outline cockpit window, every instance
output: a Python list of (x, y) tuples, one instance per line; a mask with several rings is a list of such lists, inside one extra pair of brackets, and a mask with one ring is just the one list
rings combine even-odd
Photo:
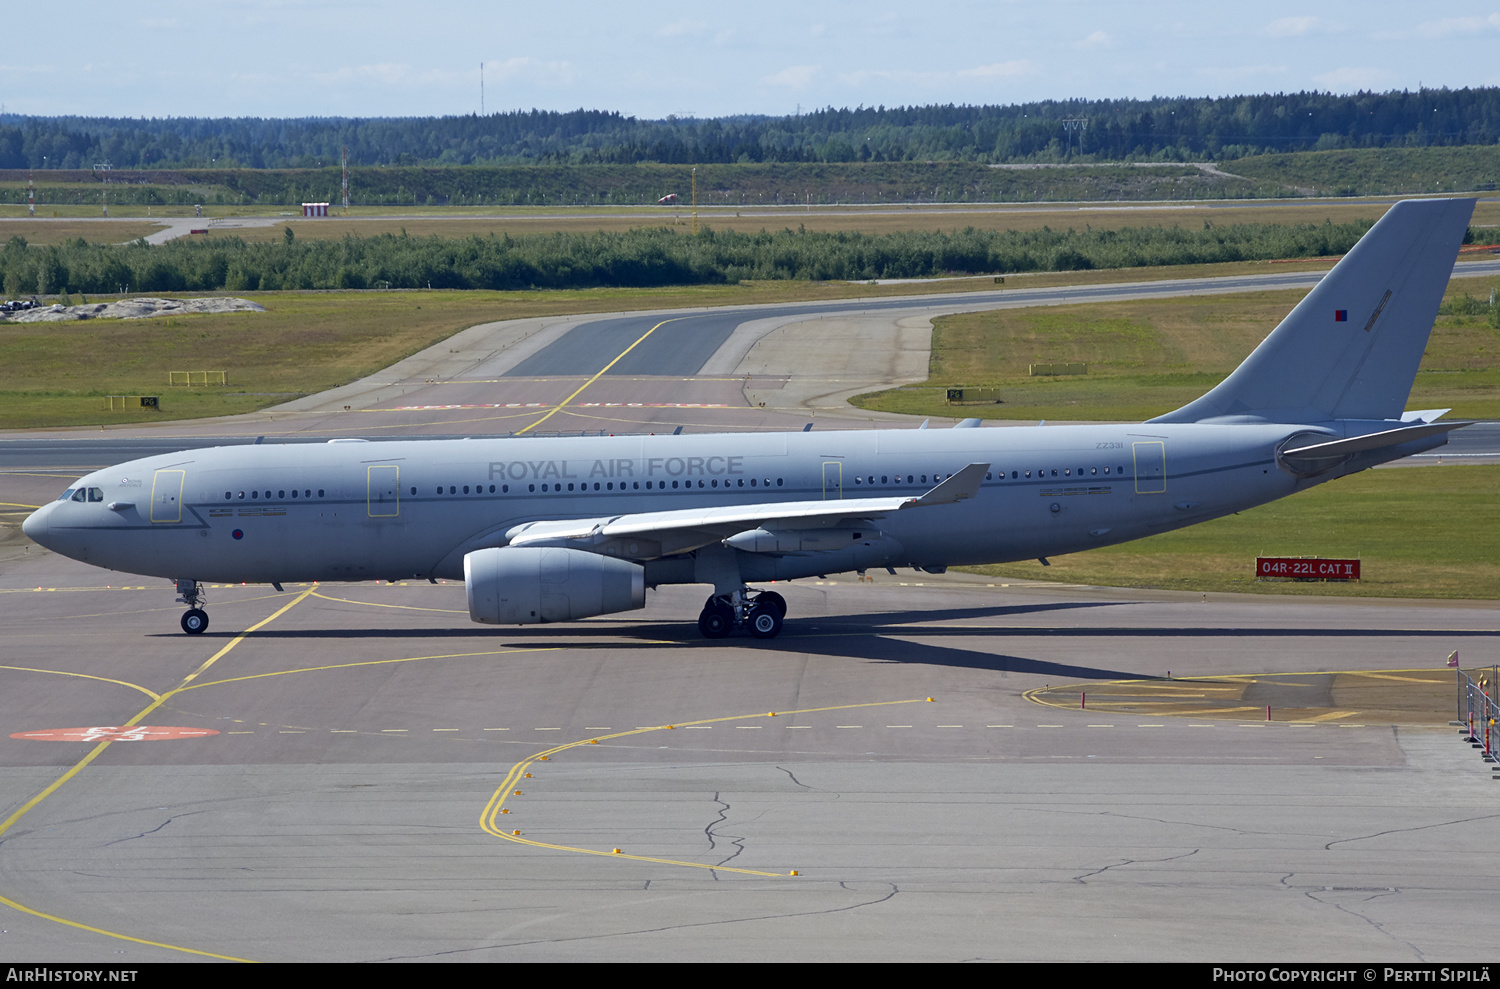
[(67, 501), (71, 499), (75, 493), (75, 489), (66, 489), (57, 500), (60, 501)]
[(86, 488), (78, 488), (73, 492), (71, 501), (82, 502), (86, 501)]
[(89, 487), (87, 496), (89, 502), (102, 502), (104, 499), (104, 494), (101, 488), (95, 487)]

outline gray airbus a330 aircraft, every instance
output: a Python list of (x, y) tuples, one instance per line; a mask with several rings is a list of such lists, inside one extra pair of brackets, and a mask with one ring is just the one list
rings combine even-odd
[(947, 567), (1040, 558), (1131, 540), (1247, 509), (1346, 474), (1443, 445), (1448, 431), (1468, 423), (1434, 421), (1446, 411), (1403, 411), (1475, 201), (1423, 200), (1397, 203), (1224, 381), (1200, 399), (1144, 424), (576, 438), (514, 438), (220, 447), (145, 458), (87, 475), (24, 522), (25, 534), (48, 549), (97, 566), (175, 580), (187, 633), (205, 631), (202, 583), (463, 578), (472, 620), (494, 624), (558, 622), (642, 608), (646, 588), (682, 582), (713, 585), (698, 624), (705, 637), (719, 638), (742, 626), (759, 639), (779, 634), (787, 605), (781, 596), (746, 584), (881, 567), (941, 572)]

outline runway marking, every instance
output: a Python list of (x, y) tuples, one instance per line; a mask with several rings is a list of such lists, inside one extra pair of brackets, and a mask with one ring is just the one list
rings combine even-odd
[(45, 730), (11, 733), (10, 738), (22, 740), (59, 741), (71, 742), (106, 740), (121, 742), (167, 740), (204, 737), (220, 734), (217, 730), (183, 727), (131, 725), (133, 726), (100, 726)]
[[(532, 648), (515, 648), (477, 652), (363, 661), (254, 674), (208, 682), (181, 689), (200, 689), (208, 687), (271, 677), (362, 667), (445, 659), (451, 659), (544, 651), (555, 651), (563, 647), (536, 647)], [(510, 730), (505, 728), (482, 730)]]
[(480, 828), (487, 833), (514, 843), (547, 849), (661, 864), (778, 878), (787, 874), (628, 854), (615, 850), (607, 851), (555, 844), (526, 838), (518, 831), (504, 831), (498, 826), (497, 819), (503, 811), (508, 813), (505, 803), (533, 764), (568, 750), (619, 738), (648, 733), (762, 718), (928, 702), (928, 697), (906, 700), (845, 705), (695, 720), (691, 722), (641, 727), (608, 735), (580, 739), (538, 752), (515, 764), (491, 797), (480, 816)]
[(659, 322), (651, 328), (612, 360), (576, 390), (550, 411), (535, 422), (518, 431), (517, 435), (523, 434), (536, 428), (563, 408), (598, 379), (659, 328), (669, 322), (676, 321), (688, 317), (676, 317)]
[(1353, 674), (1375, 679), (1414, 683), (1429, 683), (1431, 679), (1423, 678), (1410, 677), (1387, 674), (1365, 672)]
[(455, 609), (444, 609), (363, 601), (331, 596), (315, 591), (312, 595), (326, 601), (373, 607), (401, 610), (427, 611), (448, 614), (467, 614), (467, 610)]
[[(547, 408), (546, 403), (536, 402), (527, 403), (490, 403), (484, 404), (408, 406), (362, 410), (370, 412), (452, 411), (461, 410)], [(732, 408), (726, 403), (640, 402), (583, 402), (567, 407), (572, 408), (664, 408), (697, 409), (701, 408), (724, 409)]]
[[(190, 686), (191, 682), (231, 651), (248, 636), (276, 619), (312, 594), (308, 589), (266, 618), (254, 624), (235, 637), (185, 678), (178, 687), (156, 696), (149, 705), (126, 722), (124, 726), (135, 726), (169, 699)], [(0, 903), (25, 913), (72, 927), (127, 941), (159, 947), (190, 954), (241, 962), (250, 960), (138, 938), (98, 928), (37, 911), (0, 895)], [(86, 767), (115, 742), (105, 738), (50, 785), (30, 799), (0, 823), (0, 835), (4, 835), (14, 824)]]
[(31, 672), (74, 677), (101, 681), (131, 688), (146, 694), (154, 700), (159, 699), (159, 695), (145, 687), (125, 681), (92, 675), (73, 672), (11, 666), (0, 666), (1, 669), (25, 672)]
[(0, 895), (0, 905), (8, 906), (22, 913), (77, 929), (130, 942), (206, 957), (235, 962), (252, 963), (252, 960), (159, 942), (152, 941), (102, 929), (32, 909), (16, 901)]
[[(357, 729), (321, 728), (316, 729), (283, 727), (270, 729), (279, 734), (300, 734), (312, 731), (325, 731), (332, 734), (410, 734), (415, 732), (454, 733), (524, 731), (565, 731), (569, 729), (554, 727), (513, 728), (505, 727), (440, 727), (418, 726), (409, 728)], [(1019, 730), (1069, 728), (1109, 729), (1127, 731), (1133, 726), (1110, 723), (1090, 723), (1083, 725), (1039, 724), (1034, 725), (986, 724), (982, 728)], [(1362, 723), (1330, 724), (1328, 718), (1315, 718), (1294, 721), (1242, 723), (1236, 727), (1250, 728), (1285, 727), (1291, 725), (1302, 727), (1369, 727)], [(739, 730), (814, 730), (818, 725), (780, 725), (776, 726), (748, 725), (723, 726), (686, 724), (674, 726), (679, 730), (712, 730), (716, 727), (733, 728)], [(960, 729), (965, 726), (949, 725), (887, 725), (875, 727), (890, 730), (915, 730)], [(1190, 728), (1226, 727), (1230, 725), (1226, 722), (1207, 724), (1190, 723), (1183, 726)], [(254, 730), (225, 731), (225, 735), (255, 735)], [(1139, 724), (1132, 727), (1143, 728), (1168, 727), (1163, 724)], [(862, 729), (869, 726), (829, 726), (834, 729)], [(635, 731), (654, 731), (659, 726), (642, 726)], [(607, 727), (593, 728), (584, 727), (588, 731), (614, 731)], [(1335, 717), (1341, 718), (1350, 716), (1355, 712), (1339, 712)], [(1239, 711), (1259, 710), (1255, 708), (1244, 708)], [(24, 738), (23, 732), (11, 737)], [(479, 740), (471, 735), (467, 740)], [(218, 681), (214, 683), (227, 683), (233, 681)], [(1200, 714), (1217, 712), (1193, 712)]]

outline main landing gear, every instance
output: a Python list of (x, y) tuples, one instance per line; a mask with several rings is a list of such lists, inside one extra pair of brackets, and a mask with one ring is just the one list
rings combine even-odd
[(776, 637), (781, 630), (786, 612), (786, 603), (783, 597), (775, 592), (767, 591), (761, 592), (752, 597), (747, 596), (748, 588), (743, 588), (731, 594), (710, 596), (697, 622), (703, 637), (713, 639), (726, 638), (735, 627), (742, 626), (755, 638), (768, 639)]
[(181, 624), (183, 631), (191, 635), (201, 634), (207, 629), (209, 622), (208, 614), (199, 606), (205, 602), (201, 587), (195, 580), (179, 579), (174, 582), (179, 595), (176, 599), (177, 602), (187, 604), (189, 608), (182, 617)]

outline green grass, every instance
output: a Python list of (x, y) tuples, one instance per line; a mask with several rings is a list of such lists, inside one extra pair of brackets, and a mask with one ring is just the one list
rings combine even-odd
[[(1050, 559), (1051, 567), (1031, 562), (964, 569), (996, 577), (1181, 590), (1299, 595), (1475, 599), (1500, 599), (1500, 526), (1495, 525), (1500, 466), (1444, 466), (1366, 471), (1239, 514), (1133, 542)], [(1358, 583), (1279, 582), (1255, 580), (1254, 563), (1256, 556), (1315, 556), (1362, 559), (1362, 581)]]
[[(994, 288), (989, 278), (919, 285), (876, 286), (838, 282), (775, 281), (672, 288), (502, 292), (474, 291), (320, 292), (241, 293), (267, 307), (268, 312), (169, 316), (140, 320), (21, 323), (0, 320), (0, 429), (103, 424), (230, 415), (249, 412), (338, 386), (370, 374), (479, 322), (549, 315), (871, 297)], [(168, 387), (169, 371), (227, 371), (228, 387)], [(159, 395), (160, 411), (105, 411), (106, 395)], [(1050, 284), (1068, 274), (1048, 275), (1028, 284)]]

